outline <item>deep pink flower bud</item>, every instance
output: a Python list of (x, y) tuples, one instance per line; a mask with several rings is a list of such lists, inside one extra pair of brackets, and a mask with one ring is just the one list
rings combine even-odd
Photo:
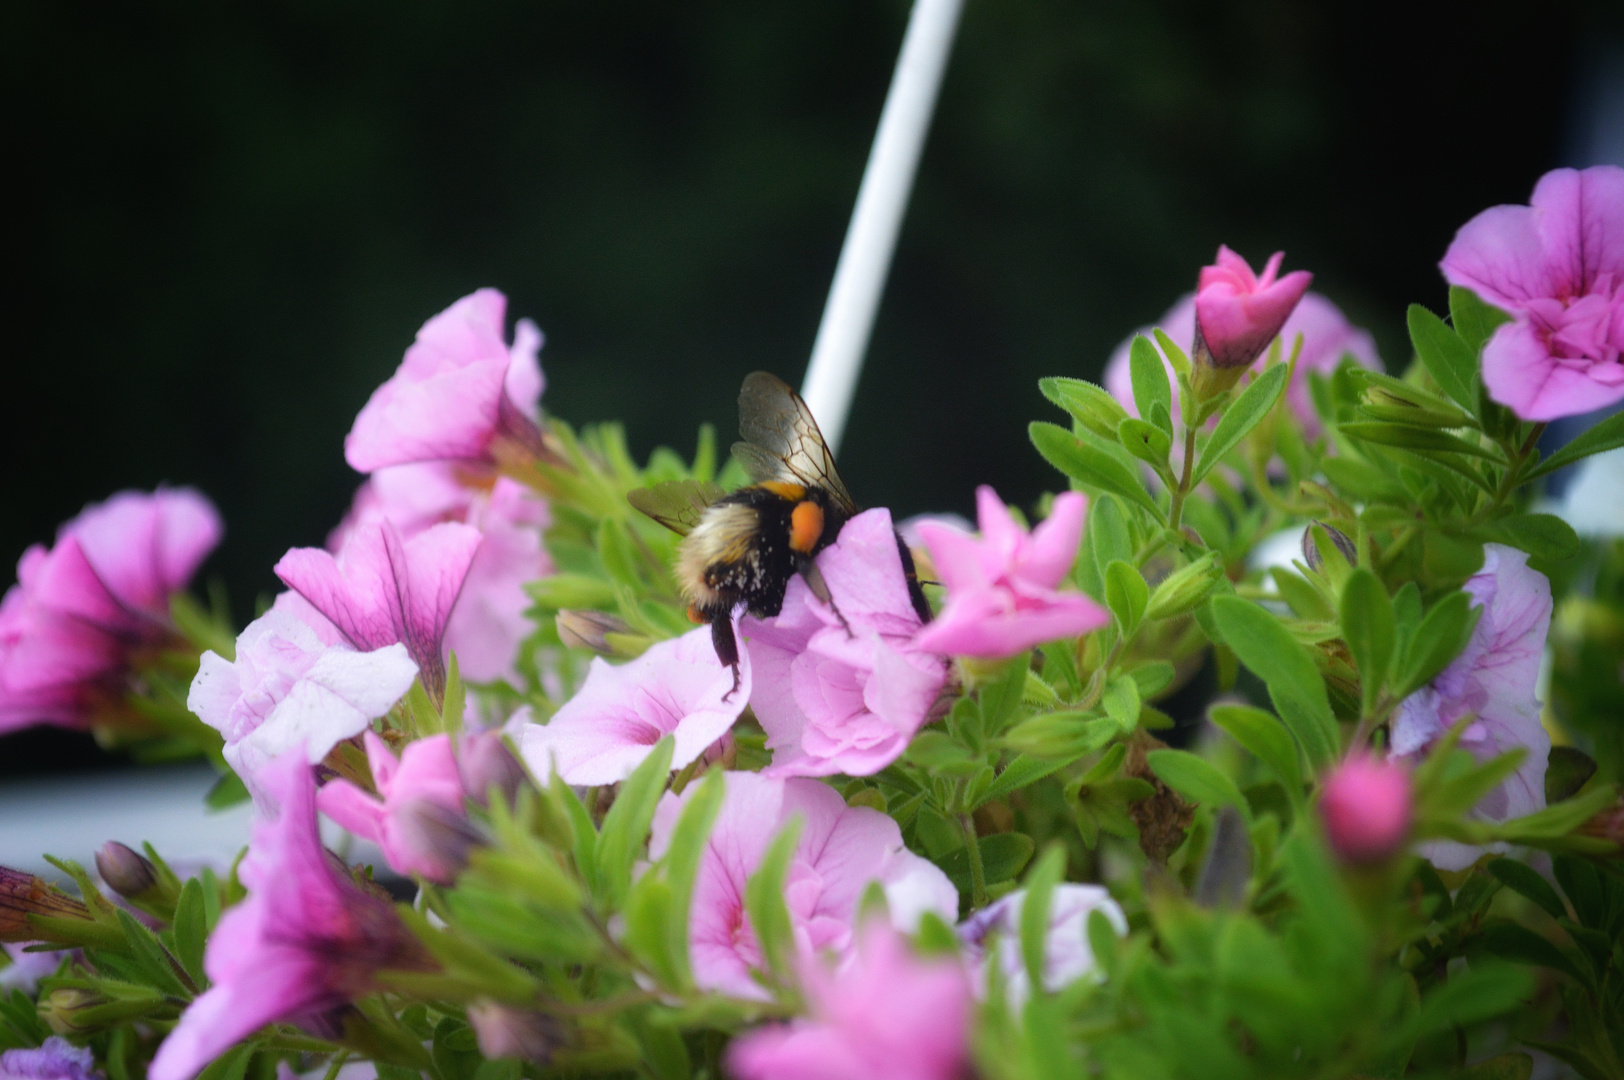
[(1360, 754), (1345, 761), (1325, 781), (1320, 802), (1320, 812), (1330, 845), (1339, 858), (1348, 863), (1372, 863), (1386, 859), (1402, 848), (1409, 833), (1412, 815), (1411, 781), (1408, 770), (1400, 765)]
[(1284, 252), (1274, 253), (1261, 276), (1255, 275), (1247, 262), (1225, 246), (1220, 246), (1215, 264), (1201, 269), (1195, 303), (1198, 334), (1197, 359), (1203, 354), (1218, 368), (1244, 368), (1252, 364), (1277, 335), (1302, 298), (1312, 280), (1312, 274), (1297, 270), (1276, 280)]

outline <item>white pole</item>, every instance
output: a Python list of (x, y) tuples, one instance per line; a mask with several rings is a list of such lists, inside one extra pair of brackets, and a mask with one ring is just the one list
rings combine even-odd
[(815, 342), (802, 391), (832, 453), (838, 451), (849, 409), (960, 15), (963, 0), (916, 0), (913, 8)]

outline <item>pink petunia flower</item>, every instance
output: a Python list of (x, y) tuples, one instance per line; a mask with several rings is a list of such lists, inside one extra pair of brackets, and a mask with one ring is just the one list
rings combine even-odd
[(398, 760), (384, 741), (370, 730), (364, 734), (367, 755), (379, 797), (373, 797), (345, 779), (332, 780), (318, 791), (317, 804), (320, 811), (353, 834), (379, 844), (390, 866), (401, 874), (414, 874), (442, 884), (452, 883), (460, 866), (425, 838), (414, 819), (418, 803), (428, 803), (460, 818), (464, 812), (464, 791), (450, 736), (442, 733), (407, 743)]
[(1108, 624), (1109, 612), (1083, 593), (1055, 591), (1076, 559), (1086, 512), (1086, 498), (1070, 491), (1056, 497), (1051, 515), (1029, 534), (1017, 524), (992, 488), (983, 485), (976, 491), (981, 539), (944, 524), (923, 521), (917, 530), (948, 593), (947, 605), (913, 640), (916, 647), (941, 654), (996, 658), (1011, 656), (1043, 642), (1077, 636)]
[(1588, 412), (1624, 399), (1624, 169), (1607, 164), (1580, 171), (1562, 168), (1545, 174), (1536, 185), (1529, 206), (1502, 205), (1485, 210), (1461, 227), (1439, 266), (1449, 283), (1474, 290), (1482, 299), (1513, 314), (1514, 320), (1499, 327), (1482, 352), (1482, 377), (1492, 397), (1526, 420), (1545, 421)]
[[(1106, 917), (1119, 936), (1126, 936), (1129, 927), (1123, 910), (1102, 886), (1061, 883), (1051, 893), (1048, 928), (1045, 937), (1043, 981), (1046, 991), (1055, 992), (1078, 979), (1098, 972), (1087, 932), (1088, 918), (1097, 909)], [(978, 994), (989, 984), (996, 969), (1003, 982), (1007, 1001), (1018, 1011), (1030, 993), (1030, 983), (1021, 950), (1020, 925), (1027, 891), (1021, 888), (977, 912), (958, 927), (958, 936), (972, 971), (978, 973), (974, 981)]]
[(727, 733), (750, 699), (752, 680), (750, 655), (741, 651), (736, 692), (733, 671), (718, 660), (709, 629), (701, 627), (676, 639), (657, 643), (637, 658), (618, 666), (594, 657), (584, 684), (544, 726), (533, 724), (524, 727), (519, 748), (536, 776), (549, 777), (555, 768), (564, 783), (591, 786), (620, 782), (630, 775), (665, 735), (675, 735), (673, 769), (690, 764)]
[(18, 582), (0, 601), (0, 732), (40, 722), (83, 727), (103, 708), (116, 707), (127, 688), (128, 669), (137, 651), (167, 645), (176, 638), (168, 613), (171, 595), (183, 589), (204, 558), (218, 543), (223, 529), (213, 505), (192, 489), (161, 489), (151, 494), (124, 492), (91, 507), (61, 527), (55, 547), (32, 546), (18, 564)]
[(1269, 260), (1261, 277), (1254, 274), (1246, 260), (1221, 244), (1214, 264), (1201, 268), (1195, 300), (1198, 333), (1197, 354), (1204, 350), (1218, 368), (1244, 368), (1253, 363), (1280, 331), (1312, 281), (1312, 274), (1299, 270), (1276, 279), (1284, 252), (1276, 252)]
[[(1480, 618), (1464, 650), (1427, 686), (1403, 701), (1392, 724), (1391, 747), (1394, 759), (1415, 763), (1462, 717), (1473, 716), (1458, 744), (1482, 761), (1520, 747), (1529, 751), (1518, 770), (1475, 806), (1471, 816), (1498, 823), (1545, 808), (1544, 781), (1551, 743), (1541, 721), (1536, 685), (1553, 608), (1549, 581), (1528, 565), (1528, 555), (1516, 549), (1493, 543), (1485, 545), (1485, 565), (1463, 586), (1481, 608)], [(1476, 860), (1485, 849), (1449, 841), (1435, 841), (1422, 846), (1425, 856), (1442, 869), (1462, 869)], [(1505, 851), (1505, 844), (1493, 844), (1487, 850)]]
[(946, 682), (947, 664), (912, 643), (922, 624), (910, 601), (889, 511), (877, 508), (860, 514), (845, 525), (836, 541), (818, 556), (817, 564), (839, 611), (817, 600), (799, 577), (790, 581), (780, 615), (768, 619), (742, 618), (740, 627), (755, 671), (750, 703), (767, 734), (774, 761), (764, 772), (774, 776), (872, 775), (896, 759), (928, 716)]
[(463, 678), (476, 682), (517, 679), (516, 661), (520, 645), (535, 627), (524, 615), (532, 602), (523, 587), (554, 570), (541, 538), (551, 519), (547, 503), (527, 487), (487, 469), (437, 462), (389, 467), (376, 472), (358, 489), (350, 512), (328, 541), (329, 550), (338, 551), (357, 529), (389, 520), (407, 540), (437, 523), (459, 522), (474, 526), (484, 536), (446, 627), (444, 647), (456, 654)]
[[(1287, 405), (1308, 437), (1316, 436), (1323, 428), (1309, 394), (1308, 372), (1329, 375), (1347, 356), (1360, 366), (1379, 371), (1384, 367), (1370, 333), (1350, 323), (1336, 304), (1317, 292), (1306, 293), (1278, 333), (1286, 358), (1300, 333), (1304, 342), (1293, 377), (1285, 392)], [(1112, 353), (1101, 383), (1133, 417), (1139, 415), (1133, 395), (1130, 368), (1131, 335)], [(1188, 354), (1194, 347), (1196, 302), (1194, 293), (1182, 297), (1155, 325)], [(1173, 392), (1172, 418), (1177, 418), (1179, 411), (1178, 385), (1171, 364), (1162, 357)], [(1155, 341), (1148, 328), (1138, 332)]]
[(740, 1080), (956, 1080), (968, 1074), (969, 1028), (973, 1004), (969, 980), (956, 958), (923, 959), (913, 955), (902, 935), (879, 920), (865, 924), (854, 960), (832, 971), (813, 956), (803, 959), (800, 975), (809, 1015), (790, 1024), (763, 1026), (738, 1037), (729, 1048), (727, 1067)]
[(426, 687), (437, 698), (443, 694), (446, 677), (443, 643), (446, 627), (482, 539), (478, 529), (458, 523), (436, 524), (405, 540), (390, 520), (356, 529), (336, 558), (326, 551), (312, 548), (290, 549), (274, 567), (278, 576), (335, 626), (355, 648), (368, 652), (399, 641), (417, 665)]
[[(798, 948), (807, 955), (827, 950), (842, 956), (851, 950), (857, 905), (869, 883), (878, 881), (885, 891), (893, 921), (911, 931), (928, 910), (950, 922), (957, 916), (958, 892), (938, 867), (905, 849), (898, 826), (892, 818), (871, 808), (847, 806), (838, 793), (823, 783), (805, 779), (778, 780), (747, 772), (725, 773), (726, 794), (703, 855), (694, 888), (689, 927), (692, 971), (699, 987), (749, 999), (766, 999), (768, 993), (750, 974), (763, 965), (759, 944), (744, 909), (745, 886), (777, 833), (797, 815), (804, 821), (784, 890)], [(680, 814), (696, 787), (679, 796), (666, 793), (656, 811), (649, 848), (650, 859), (663, 857)]]
[(1323, 782), (1318, 810), (1332, 851), (1345, 862), (1357, 864), (1381, 862), (1403, 849), (1409, 834), (1413, 811), (1410, 772), (1405, 765), (1360, 754), (1341, 763)]
[(384, 897), (362, 888), (322, 846), (317, 832), (315, 783), (311, 769), (302, 757), (292, 753), (266, 767), (259, 775), (276, 807), (275, 815), (257, 819), (239, 875), (248, 892), (247, 898), (224, 913), (208, 942), (204, 969), (214, 985), (191, 1003), (157, 1052), (148, 1072), (150, 1080), (189, 1080), (230, 1046), (266, 1024), (287, 1021), (330, 1033), (330, 1014), (370, 991), (373, 972), (382, 969), (424, 969), (430, 966), (421, 948)]
[(187, 708), (225, 737), (224, 758), (252, 788), (261, 767), (293, 750), (311, 764), (319, 763), (337, 743), (366, 731), (370, 720), (384, 715), (409, 689), (419, 670), (399, 642), (363, 654), (344, 643), (328, 644), (310, 626), (285, 610), (274, 608), (249, 625), (237, 639), (235, 662), (205, 651), (188, 693)]
[(361, 411), (345, 441), (346, 461), (364, 474), (389, 466), (418, 462), (454, 460), (492, 461), (502, 441), (533, 454), (541, 451), (541, 436), (536, 424), (537, 406), (544, 384), (537, 357), (543, 336), (532, 322), (520, 319), (510, 348), (504, 337), (506, 298), (500, 291), (487, 288), (466, 296), (424, 324), (396, 373), (376, 390)]

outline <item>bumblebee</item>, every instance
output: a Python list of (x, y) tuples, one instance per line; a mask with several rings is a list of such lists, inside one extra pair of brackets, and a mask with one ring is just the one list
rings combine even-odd
[[(767, 372), (754, 372), (744, 380), (739, 399), (741, 440), (731, 450), (753, 483), (725, 495), (713, 485), (677, 480), (630, 492), (632, 506), (683, 536), (674, 573), (694, 620), (710, 624), (717, 657), (734, 672), (734, 691), (739, 685), (739, 655), (731, 618), (742, 603), (754, 617), (773, 617), (780, 612), (790, 578), (798, 573), (812, 592), (841, 618), (815, 560), (859, 511), (834, 466), (832, 456), (807, 405), (786, 383)], [(918, 582), (912, 556), (899, 534), (897, 543), (913, 606), (922, 621), (929, 622), (932, 614)]]

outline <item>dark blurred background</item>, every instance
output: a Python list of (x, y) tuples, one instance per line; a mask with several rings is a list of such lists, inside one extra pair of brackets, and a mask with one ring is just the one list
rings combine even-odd
[[(94, 4), (73, 0), (16, 0), (1, 17), (11, 203), (0, 480), (0, 562), (10, 563), (84, 505), (125, 487), (196, 484), (224, 511), (228, 538), (204, 571), (223, 580), (243, 621), (286, 547), (322, 542), (359, 481), (342, 460), (342, 438), (371, 389), (392, 371), (421, 321), (476, 287), (495, 284), (547, 332), (545, 409), (575, 423), (620, 418), (640, 454), (660, 442), (688, 450), (701, 421), (732, 437), (738, 380), (756, 367), (800, 380), (908, 13), (903, 0), (673, 4), (651, 0)], [(1116, 342), (1169, 307), (1223, 241), (1258, 263), (1276, 249), (1375, 334), (1390, 366), (1404, 364), (1403, 306), (1445, 301), (1435, 265), (1457, 226), (1488, 204), (1524, 201), (1543, 170), (1605, 159), (1610, 130), (1597, 102), (1624, 92), (1616, 3), (1416, 2), (1395, 10), (1297, 0), (1105, 0), (1093, 3), (969, 0), (841, 457), (846, 482), (864, 503), (968, 513), (979, 481), (1023, 503), (1056, 481), (1025, 440), (1026, 421), (1051, 413), (1033, 383), (1047, 373), (1095, 377)], [(37, 732), (0, 740), (0, 771), (83, 762), (85, 739)]]

